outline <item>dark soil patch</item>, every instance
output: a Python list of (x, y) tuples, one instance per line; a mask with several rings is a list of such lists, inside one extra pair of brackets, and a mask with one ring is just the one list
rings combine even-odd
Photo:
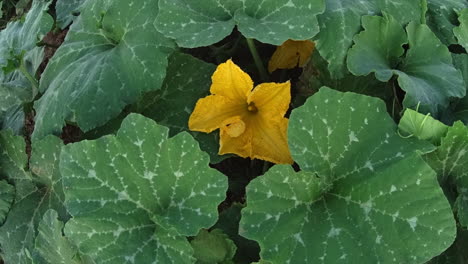
[(35, 121), (34, 120), (35, 114), (34, 110), (31, 111), (25, 114), (24, 125), (24, 135), (23, 135), (26, 145), (26, 151), (28, 158), (28, 160), (31, 156), (31, 149), (32, 151), (31, 142), (31, 136), (34, 130)]
[(37, 74), (39, 79), (46, 67), (49, 61), (63, 42), (68, 32), (68, 28), (66, 28), (66, 29), (54, 32), (54, 31), (49, 32), (44, 38), (42, 42), (42, 43), (45, 47), (44, 54), (44, 58), (40, 66), (39, 67)]

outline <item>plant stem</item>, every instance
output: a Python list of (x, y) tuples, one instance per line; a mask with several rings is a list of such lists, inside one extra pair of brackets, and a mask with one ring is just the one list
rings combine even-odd
[(22, 59), (19, 68), (17, 69), (28, 79), (32, 86), (32, 96), (33, 98), (37, 95), (38, 91), (39, 84), (35, 77), (30, 74), (26, 68), (26, 67), (23, 60)]
[(253, 58), (260, 75), (262, 81), (268, 81), (269, 77), (268, 78), (268, 74), (262, 62), (255, 45), (254, 40), (250, 38), (246, 38), (246, 39), (248, 46)]

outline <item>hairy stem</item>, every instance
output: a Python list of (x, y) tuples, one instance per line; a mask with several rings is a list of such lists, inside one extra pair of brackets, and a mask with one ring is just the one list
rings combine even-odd
[(267, 72), (262, 62), (255, 45), (254, 40), (250, 38), (246, 38), (247, 43), (250, 51), (254, 60), (256, 66), (259, 72), (262, 81), (268, 81), (269, 77)]

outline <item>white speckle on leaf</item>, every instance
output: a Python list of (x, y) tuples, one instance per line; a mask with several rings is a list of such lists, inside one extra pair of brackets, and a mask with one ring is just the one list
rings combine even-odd
[(417, 225), (418, 218), (417, 217), (413, 217), (408, 219), (407, 220), (408, 224), (409, 224), (411, 229), (412, 229), (414, 232)]
[(332, 227), (329, 232), (327, 236), (330, 238), (330, 237), (334, 237), (339, 235), (341, 231), (341, 229), (340, 228), (336, 228)]

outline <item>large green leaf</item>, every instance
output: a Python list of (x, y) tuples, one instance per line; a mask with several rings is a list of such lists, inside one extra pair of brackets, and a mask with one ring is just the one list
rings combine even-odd
[(326, 0), (326, 12), (318, 16), (319, 24), (321, 29), (320, 33), (316, 36), (316, 46), (321, 55), (328, 61), (330, 70), (332, 77), (337, 78), (343, 77), (347, 70), (345, 61), (348, 50), (351, 46), (353, 41), (353, 36), (361, 30), (361, 16), (371, 14), (376, 14), (385, 12), (395, 17), (400, 24), (404, 25), (413, 20), (418, 20), (422, 15), (423, 9), (421, 0), (395, 0), (391, 1), (373, 0), (356, 1), (348, 0)]
[[(170, 128), (170, 137), (183, 131), (189, 131), (188, 126), (188, 121), (197, 101), (202, 98), (208, 95), (211, 83), (211, 76), (215, 70), (216, 66), (197, 59), (189, 55), (175, 52), (169, 59), (169, 63), (167, 71), (167, 75), (161, 89), (152, 94), (154, 98), (153, 102), (147, 106), (143, 114), (155, 120), (160, 124)], [(219, 137), (217, 132), (209, 134), (191, 131), (190, 133), (200, 144), (201, 149), (209, 153), (210, 157), (211, 163), (218, 163), (228, 155), (218, 156), (219, 143), (218, 145)]]
[[(451, 97), (463, 97), (466, 93), (461, 73), (452, 65), (452, 58), (447, 47), (441, 43), (426, 25), (411, 23), (406, 27), (406, 34), (397, 21), (390, 16), (364, 16), (362, 22), (365, 30), (354, 37), (355, 44), (350, 50), (348, 56), (348, 68), (354, 75), (366, 75), (374, 71), (376, 78), (383, 82), (387, 82), (394, 74), (398, 76), (398, 82), (400, 86), (406, 93), (403, 103), (406, 108), (415, 108), (419, 103), (421, 112), (430, 112), (436, 115), (447, 107)], [(404, 51), (402, 46), (408, 39), (409, 49), (404, 59), (400, 57)]]
[(458, 24), (457, 19), (457, 12), (459, 12), (463, 9), (468, 7), (468, 2), (465, 0), (427, 0), (428, 5), (427, 18), (427, 24), (435, 34), (445, 45), (456, 44), (457, 42), (454, 35), (453, 31), (454, 27)]
[(15, 190), (14, 186), (10, 185), (6, 181), (2, 180), (1, 182), (0, 180), (0, 224), (1, 226), (4, 222), (7, 216), (15, 196)]
[(86, 0), (58, 0), (55, 7), (56, 13), (56, 21), (58, 26), (62, 29), (66, 28), (67, 26), (71, 24), (75, 17), (75, 15), (74, 14), (78, 12), (80, 7), (85, 1)]
[(459, 221), (464, 227), (468, 227), (468, 128), (462, 122), (456, 122), (453, 126), (449, 128), (446, 136), (442, 140), (441, 146), (434, 152), (426, 155), (425, 159), (438, 174), (440, 182), (448, 182), (456, 186), (458, 196), (455, 202), (455, 209), (457, 213)]
[(228, 180), (220, 173), (208, 167), (209, 159), (207, 154), (201, 152), (196, 141), (188, 134), (184, 132), (168, 139), (168, 129), (140, 115), (131, 114), (124, 121), (116, 136), (107, 136), (94, 141), (85, 141), (65, 146), (62, 152), (60, 166), (64, 181), (67, 208), (73, 217), (65, 226), (65, 234), (78, 245), (80, 251), (90, 256), (98, 263), (108, 262), (123, 263), (193, 263), (192, 249), (185, 236), (195, 236), (201, 228), (208, 228), (217, 221), (217, 205), (224, 200)]
[(24, 19), (9, 23), (5, 29), (0, 32), (0, 119), (3, 119), (7, 111), (20, 105), (25, 102), (31, 102), (37, 94), (37, 81), (34, 79), (37, 69), (42, 61), (43, 55), (43, 48), (36, 47), (36, 43), (40, 41), (47, 32), (52, 28), (53, 22), (52, 17), (46, 13), (51, 2), (47, 0), (35, 0), (30, 10)]
[(303, 0), (232, 0), (226, 1), (216, 0), (193, 1), (189, 0), (159, 0), (160, 11), (156, 21), (157, 28), (168, 37), (174, 38), (180, 47), (192, 48), (214, 44), (229, 35), (235, 26), (246, 38), (253, 38), (265, 43), (279, 45), (289, 39), (311, 39), (319, 30), (316, 15), (324, 12), (324, 0), (307, 1)]
[(290, 166), (275, 166), (264, 175), (253, 180), (247, 188), (247, 207), (242, 211), (241, 234), (260, 243), (262, 259), (276, 263), (422, 263), (439, 254), (453, 243), (456, 229), (450, 206), (438, 184), (436, 175), (417, 153), (431, 151), (433, 147), (422, 141), (402, 138), (396, 134), (396, 126), (386, 112), (385, 104), (379, 99), (351, 93), (342, 93), (327, 88), (323, 88), (301, 107), (291, 113), (288, 135), (291, 154), (302, 170), (297, 174)]
[(461, 45), (468, 51), (468, 8), (466, 8), (461, 11), (458, 19), (460, 23), (459, 27), (454, 28), (453, 31), (455, 35), (458, 40), (458, 43)]
[(38, 234), (35, 240), (35, 248), (46, 263), (55, 264), (77, 264), (82, 263), (74, 257), (77, 255), (77, 249), (62, 235), (62, 231), (64, 224), (58, 218), (58, 213), (51, 209), (44, 213), (43, 217), (40, 222), (38, 228)]
[(158, 11), (157, 0), (149, 0), (135, 1), (128, 5), (128, 0), (105, 0), (101, 1), (86, 1), (82, 8), (81, 14), (71, 27), (66, 39), (49, 63), (41, 78), (40, 89), (45, 94), (34, 104), (37, 112), (33, 139), (37, 140), (51, 133), (59, 133), (65, 121), (75, 122), (85, 132), (103, 124), (117, 116), (127, 104), (135, 102), (142, 93), (159, 89), (165, 76), (168, 56), (171, 51), (172, 42), (156, 31), (153, 24), (155, 18)]
[[(58, 168), (60, 149), (61, 151), (62, 143), (58, 138), (51, 136), (44, 139), (33, 144), (33, 151), (29, 165), (30, 171), (24, 171), (27, 166), (27, 157), (25, 151), (23, 139), (21, 137), (9, 136), (11, 140), (6, 142), (2, 141), (0, 145), (6, 149), (7, 155), (10, 159), (10, 163), (14, 162), (16, 166), (1, 167), (2, 173), (6, 175), (14, 183), (17, 190), (16, 198), (5, 223), (0, 229), (0, 241), (3, 260), (7, 263), (31, 263), (31, 255), (35, 260), (34, 249), (34, 242), (37, 232), (37, 227), (44, 213), (49, 209), (53, 209), (57, 211), (61, 220), (67, 220), (67, 213), (63, 205), (64, 197), (61, 178)], [(20, 195), (18, 193), (18, 186), (29, 184), (29, 193), (24, 193), (24, 188)], [(30, 179), (29, 181), (25, 180), (27, 175)], [(2, 155), (1, 159), (3, 164), (4, 158)]]

